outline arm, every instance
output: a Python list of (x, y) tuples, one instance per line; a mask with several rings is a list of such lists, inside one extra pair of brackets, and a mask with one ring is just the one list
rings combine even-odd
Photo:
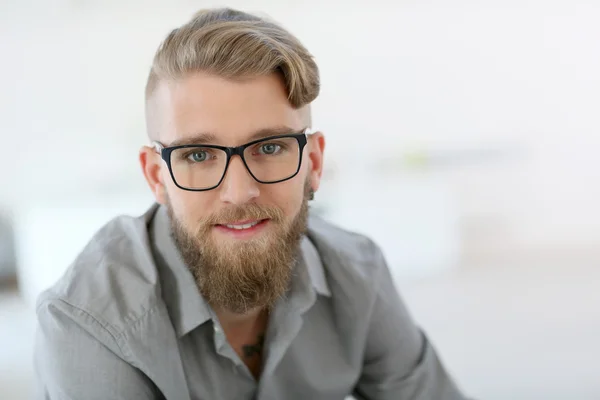
[(119, 357), (118, 347), (113, 337), (99, 322), (83, 311), (59, 300), (48, 300), (40, 303), (37, 311), (38, 327), (36, 335), (34, 359), (38, 384), (37, 398), (57, 400), (78, 399), (152, 399), (159, 398), (158, 390), (149, 379), (138, 370)]
[(366, 346), (362, 373), (355, 390), (354, 396), (359, 399), (380, 400), (388, 399), (425, 400), (453, 400), (466, 399), (461, 394), (444, 368), (424, 333), (413, 322), (397, 291), (381, 251), (377, 248), (374, 267), (378, 275), (375, 280), (376, 297), (373, 307)]

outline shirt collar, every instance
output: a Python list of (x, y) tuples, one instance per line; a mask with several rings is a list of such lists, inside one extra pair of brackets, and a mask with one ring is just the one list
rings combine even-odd
[(301, 263), (308, 271), (308, 272), (312, 286), (316, 291), (319, 294), (330, 298), (331, 294), (327, 281), (323, 264), (316, 248), (309, 238), (305, 235), (302, 239), (300, 249), (301, 259)]
[[(150, 223), (149, 230), (156, 260), (161, 272), (162, 295), (168, 309), (178, 337), (182, 337), (198, 326), (213, 318), (213, 311), (200, 293), (191, 273), (183, 261), (171, 233), (171, 226), (166, 207), (158, 206), (154, 217)], [(297, 267), (308, 273), (309, 280), (307, 282), (296, 274), (293, 275), (292, 286), (309, 286), (303, 289), (313, 290), (320, 295), (330, 297), (331, 293), (326, 278), (324, 267), (317, 250), (308, 237), (304, 236), (301, 241), (299, 261)]]

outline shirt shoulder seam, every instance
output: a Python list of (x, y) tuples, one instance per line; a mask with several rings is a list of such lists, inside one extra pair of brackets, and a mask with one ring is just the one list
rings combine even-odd
[(120, 352), (124, 355), (124, 353), (118, 337), (122, 334), (114, 329), (114, 326), (107, 321), (103, 321), (91, 313), (91, 312), (71, 303), (65, 299), (60, 297), (55, 297), (51, 298), (47, 298), (37, 306), (36, 311), (37, 313), (43, 304), (48, 304), (54, 301), (57, 301), (64, 304), (68, 307), (76, 311), (89, 319), (98, 326), (109, 335), (117, 346)]

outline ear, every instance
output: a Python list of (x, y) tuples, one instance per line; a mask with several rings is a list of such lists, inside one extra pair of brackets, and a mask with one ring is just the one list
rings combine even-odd
[(319, 188), (323, 169), (323, 161), (325, 146), (325, 138), (322, 132), (318, 131), (308, 136), (308, 141), (307, 146), (309, 162), (309, 174), (312, 190), (316, 192)]
[(167, 204), (167, 195), (163, 177), (163, 168), (167, 168), (164, 164), (159, 154), (152, 148), (148, 146), (144, 146), (140, 149), (139, 156), (139, 161), (145, 178), (157, 202), (161, 204)]

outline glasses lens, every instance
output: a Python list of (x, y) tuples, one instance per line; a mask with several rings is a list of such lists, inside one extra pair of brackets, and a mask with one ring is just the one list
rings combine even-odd
[(291, 137), (284, 137), (286, 138), (269, 139), (256, 143), (246, 148), (244, 153), (244, 157), (248, 167), (257, 180), (264, 182), (274, 182), (288, 178), (294, 175), (298, 171), (300, 153), (298, 139)]
[(171, 153), (171, 167), (174, 179), (179, 186), (190, 189), (206, 189), (211, 188), (217, 185), (221, 179), (224, 173), (227, 159), (227, 155), (223, 150), (206, 147), (188, 147), (176, 149)]

